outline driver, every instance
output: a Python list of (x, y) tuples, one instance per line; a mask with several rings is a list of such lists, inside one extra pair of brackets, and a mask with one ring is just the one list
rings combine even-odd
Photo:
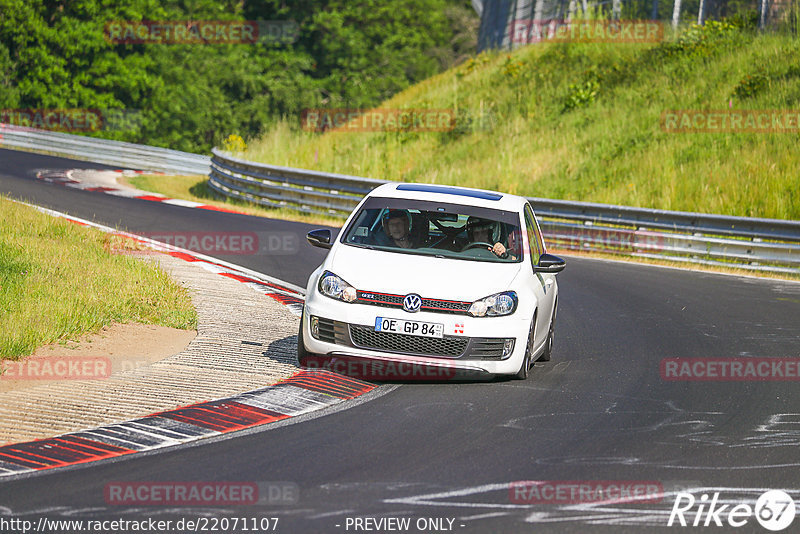
[(497, 256), (504, 259), (509, 257), (513, 260), (517, 260), (515, 256), (509, 253), (508, 249), (499, 240), (501, 232), (500, 223), (498, 222), (472, 216), (467, 219), (467, 232), (469, 244), (485, 243), (490, 246), (485, 247)]
[(382, 222), (383, 228), (392, 245), (402, 248), (413, 248), (415, 245), (410, 234), (411, 228), (411, 217), (407, 210), (399, 209), (394, 209), (386, 212), (383, 217)]

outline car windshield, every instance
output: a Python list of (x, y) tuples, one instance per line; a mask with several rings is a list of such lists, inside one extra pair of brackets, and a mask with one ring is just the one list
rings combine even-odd
[(508, 263), (522, 261), (522, 241), (518, 213), (479, 207), (428, 201), (374, 197), (367, 200), (343, 234), (341, 241), (349, 245), (401, 253), (477, 261)]

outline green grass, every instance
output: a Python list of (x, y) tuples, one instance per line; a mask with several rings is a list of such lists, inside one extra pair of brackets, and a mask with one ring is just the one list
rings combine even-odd
[(126, 177), (120, 180), (129, 185), (138, 189), (161, 194), (171, 198), (195, 201), (256, 216), (283, 219), (322, 225), (339, 226), (343, 220), (319, 214), (307, 214), (286, 208), (270, 208), (253, 203), (223, 197), (207, 186), (207, 177), (199, 175), (192, 176), (137, 175), (133, 177)]
[(115, 322), (122, 323), (136, 322), (185, 329), (196, 329), (197, 317), (186, 289), (179, 286), (163, 270), (137, 259), (111, 252), (111, 236), (95, 229), (84, 227), (40, 213), (30, 207), (14, 203), (0, 196), (0, 358), (15, 359), (29, 355), (40, 346), (59, 341), (73, 340)]
[(453, 184), (499, 190), (524, 195), (676, 210), (800, 220), (800, 133), (668, 133), (661, 128), (661, 113), (669, 110), (800, 109), (800, 40), (780, 33), (761, 34), (724, 23), (710, 23), (702, 29), (693, 28), (661, 44), (549, 43), (529, 46), (512, 53), (486, 53), (411, 88), (378, 106), (384, 108), (452, 108), (460, 120), (451, 132), (330, 132), (322, 134), (300, 131), (300, 118), (285, 119), (249, 145), (244, 158), (266, 163), (391, 180)]

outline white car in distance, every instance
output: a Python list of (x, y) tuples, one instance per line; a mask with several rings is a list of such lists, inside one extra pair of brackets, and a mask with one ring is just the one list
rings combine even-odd
[(564, 260), (547, 253), (535, 213), (526, 198), (508, 194), (450, 186), (388, 183), (373, 190), (354, 208), (334, 243), (329, 229), (309, 231), (308, 242), (330, 250), (323, 263), (310, 275), (298, 339), (298, 361), (311, 368), (325, 362), (329, 368), (377, 379), (437, 379), (506, 375), (526, 379), (535, 360), (550, 361), (558, 299), (556, 276), (565, 266)]

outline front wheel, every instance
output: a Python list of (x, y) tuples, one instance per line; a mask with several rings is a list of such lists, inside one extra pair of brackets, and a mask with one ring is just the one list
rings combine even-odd
[(522, 364), (518, 372), (516, 373), (515, 378), (522, 380), (528, 379), (529, 374), (529, 370), (532, 364), (532, 355), (534, 344), (534, 337), (536, 317), (534, 316), (527, 340), (525, 353)]
[(552, 353), (554, 341), (554, 324), (556, 317), (557, 310), (557, 306), (558, 302), (556, 300), (549, 328), (548, 336), (546, 341), (546, 345), (544, 350), (540, 356), (539, 361), (547, 362), (551, 360)]
[(547, 362), (551, 360), (552, 351), (554, 338), (554, 334), (553, 323), (551, 322), (545, 348), (539, 358), (539, 361)]
[(297, 355), (298, 365), (302, 367), (305, 366), (307, 359), (313, 355), (306, 348), (304, 342), (304, 330), (305, 310), (302, 311), (301, 317), (299, 331), (297, 339)]

